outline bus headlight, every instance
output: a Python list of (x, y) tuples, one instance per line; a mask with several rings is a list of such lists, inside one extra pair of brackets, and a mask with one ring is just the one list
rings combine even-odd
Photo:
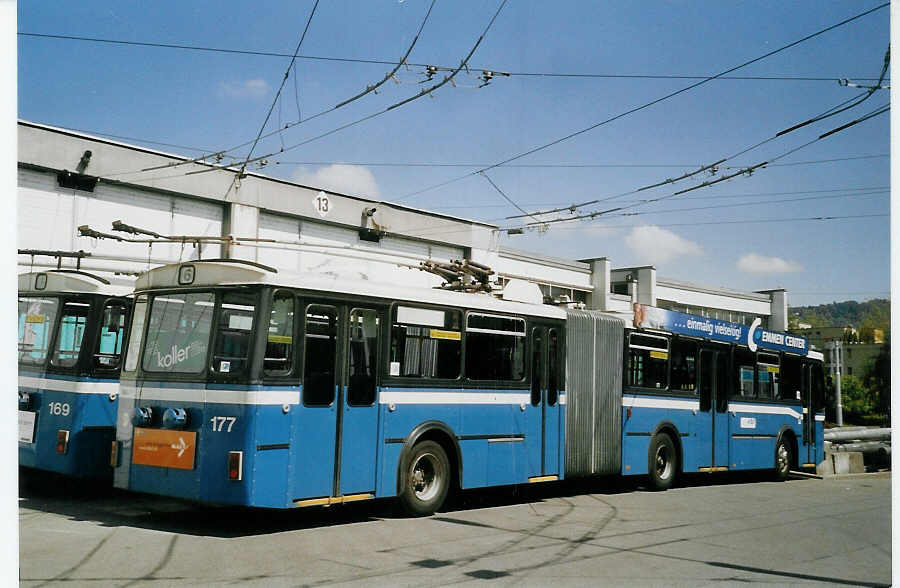
[(150, 425), (152, 420), (153, 412), (150, 407), (137, 407), (132, 418), (132, 423), (138, 427), (145, 427)]
[(163, 428), (174, 429), (184, 428), (187, 424), (187, 414), (185, 410), (181, 408), (168, 408), (163, 412), (162, 423)]

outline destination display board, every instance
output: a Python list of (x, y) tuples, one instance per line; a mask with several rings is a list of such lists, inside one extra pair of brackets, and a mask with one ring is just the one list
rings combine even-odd
[(749, 326), (638, 304), (634, 304), (634, 327), (658, 329), (686, 335), (701, 337), (712, 340), (747, 345), (752, 352), (761, 349), (780, 351), (802, 355), (807, 355), (809, 351), (809, 341), (805, 338), (783, 332), (766, 330), (760, 327), (761, 321), (758, 317)]

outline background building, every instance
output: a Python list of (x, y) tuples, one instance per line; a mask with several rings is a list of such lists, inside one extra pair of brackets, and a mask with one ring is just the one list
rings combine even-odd
[[(422, 261), (445, 263), (461, 259), (491, 267), (498, 287), (516, 278), (537, 283), (548, 303), (578, 303), (630, 319), (635, 302), (745, 324), (760, 316), (764, 328), (786, 330), (787, 293), (783, 290), (742, 292), (659, 278), (654, 267), (613, 268), (608, 258), (570, 260), (500, 247), (498, 226), (378, 200), (350, 196), (248, 172), (237, 178), (237, 172), (184, 157), (40, 124), (18, 121), (18, 246), (19, 250), (82, 251), (88, 256), (78, 261), (23, 253), (18, 258), (20, 272), (60, 266), (107, 273), (120, 283), (128, 283), (136, 273), (164, 263), (225, 257), (255, 261), (288, 273), (314, 272), (340, 274), (363, 279), (421, 286), (440, 286), (441, 278), (417, 269)], [(170, 238), (168, 242), (147, 244), (148, 235), (112, 230), (115, 222)]]

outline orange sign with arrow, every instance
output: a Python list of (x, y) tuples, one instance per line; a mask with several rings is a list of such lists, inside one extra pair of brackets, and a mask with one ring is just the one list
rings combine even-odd
[(196, 432), (139, 428), (135, 428), (134, 435), (132, 457), (132, 463), (138, 465), (146, 465), (190, 470), (194, 469), (194, 461), (196, 445)]

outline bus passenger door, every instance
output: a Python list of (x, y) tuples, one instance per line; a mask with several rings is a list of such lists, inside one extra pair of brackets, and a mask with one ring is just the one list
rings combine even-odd
[(340, 308), (334, 304), (305, 302), (304, 306), (303, 341), (303, 365), (302, 400), (296, 430), (292, 444), (296, 444), (294, 451), (297, 459), (295, 497), (330, 497), (334, 488), (336, 439), (338, 407), (337, 392), (339, 384), (338, 375), (341, 364), (338, 352), (339, 335), (342, 331)]
[(802, 368), (801, 385), (801, 398), (803, 410), (802, 421), (802, 441), (804, 448), (801, 448), (798, 458), (800, 465), (807, 464), (816, 464), (818, 460), (816, 441), (816, 413), (821, 409), (824, 392), (824, 379), (821, 367), (816, 364), (804, 363)]
[(716, 351), (715, 356), (715, 401), (713, 446), (714, 450), (714, 465), (718, 468), (727, 468), (729, 464), (730, 432), (730, 422), (728, 417), (729, 377), (729, 355), (724, 351)]
[[(728, 355), (722, 350), (701, 349), (700, 358), (700, 404), (697, 427), (700, 440), (698, 461), (703, 469), (709, 471), (728, 468), (729, 456), (729, 424), (727, 412), (728, 396)], [(709, 470), (704, 467), (707, 463)]]
[(379, 360), (379, 337), (382, 321), (381, 313), (374, 308), (348, 308), (348, 327), (345, 331), (343, 350), (343, 387), (339, 395), (341, 407), (338, 417), (338, 452), (335, 457), (340, 461), (336, 471), (339, 475), (335, 485), (335, 495), (343, 495), (374, 491), (376, 471), (377, 401), (378, 390), (377, 379)]
[[(534, 455), (538, 450), (540, 457), (540, 472), (535, 471), (535, 466), (529, 467), (531, 475), (559, 475), (559, 445), (560, 441), (559, 408), (559, 352), (560, 346), (558, 329), (543, 327), (532, 328), (531, 406), (539, 408), (540, 440), (531, 439), (529, 445), (529, 454)], [(534, 431), (534, 427), (529, 427), (529, 431)]]
[(715, 367), (714, 360), (715, 352), (703, 348), (700, 353), (699, 411), (696, 424), (698, 453), (697, 461), (701, 469), (714, 466), (714, 417), (713, 408), (715, 397)]

